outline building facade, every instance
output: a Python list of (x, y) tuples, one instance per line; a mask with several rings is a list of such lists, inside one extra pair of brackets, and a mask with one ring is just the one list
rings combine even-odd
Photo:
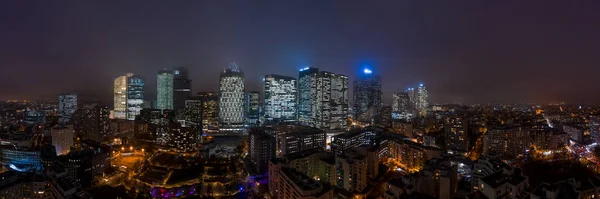
[(201, 111), (202, 129), (203, 133), (211, 133), (218, 132), (219, 128), (219, 93), (213, 92), (199, 92), (198, 95), (201, 101)]
[(412, 106), (410, 98), (408, 92), (402, 92), (398, 93), (394, 93), (393, 95), (392, 102), (392, 119), (397, 120), (401, 120), (410, 121), (413, 115)]
[(113, 118), (118, 119), (122, 119), (135, 120), (135, 118), (140, 112), (143, 106), (144, 102), (144, 80), (139, 76), (135, 75), (132, 73), (127, 73), (126, 75), (116, 78), (114, 82), (114, 105)]
[(245, 99), (245, 104), (246, 112), (245, 110), (246, 120), (246, 124), (249, 126), (255, 126), (259, 123), (260, 115), (260, 92), (246, 92)]
[(177, 68), (176, 67), (173, 71), (174, 76), (173, 87), (173, 106), (174, 110), (178, 110), (177, 111), (185, 109), (186, 105), (186, 102), (187, 98), (191, 95), (191, 81), (188, 77), (188, 72), (187, 68), (181, 67)]
[(341, 129), (345, 128), (346, 121), (348, 113), (348, 77), (343, 75), (322, 71), (316, 68), (307, 67), (300, 70), (298, 82), (298, 120), (303, 123), (310, 126), (323, 129)]
[(367, 123), (371, 123), (376, 115), (381, 108), (382, 104), (381, 79), (379, 75), (373, 74), (372, 70), (368, 69), (364, 69), (362, 73), (358, 75), (357, 79), (354, 83), (354, 119), (361, 122)]
[(75, 94), (62, 94), (64, 95), (59, 95), (59, 102), (58, 107), (59, 121), (61, 124), (65, 124), (71, 120), (74, 114), (77, 109), (77, 102), (78, 104), (77, 95)]
[(244, 119), (245, 121), (244, 112), (244, 74), (239, 69), (235, 63), (232, 63), (229, 68), (223, 71), (220, 76), (219, 93), (219, 109), (220, 131), (240, 131), (244, 129)]
[(266, 75), (264, 78), (264, 98), (263, 96), (264, 104), (264, 116), (266, 121), (295, 121), (297, 118), (297, 80), (294, 78), (285, 76), (277, 75)]
[(174, 89), (173, 85), (174, 79), (173, 71), (165, 69), (164, 70), (160, 70), (157, 75), (157, 103), (156, 108), (159, 109), (173, 109), (173, 103)]
[(267, 172), (269, 164), (269, 160), (270, 160), (276, 157), (276, 140), (274, 136), (270, 135), (261, 128), (253, 128), (249, 130), (248, 147), (248, 154), (256, 172), (261, 174)]

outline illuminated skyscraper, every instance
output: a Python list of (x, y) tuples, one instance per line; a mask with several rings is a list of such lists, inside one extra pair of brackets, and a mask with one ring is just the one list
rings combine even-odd
[(116, 78), (114, 82), (114, 113), (113, 111), (114, 118), (119, 119), (126, 119), (127, 117), (127, 75), (134, 75), (130, 73), (129, 74)]
[(291, 77), (276, 75), (266, 75), (264, 81), (264, 106), (265, 110), (264, 114), (265, 116), (265, 120), (288, 121), (293, 121), (297, 119), (297, 103), (297, 86), (296, 79)]
[(73, 115), (77, 109), (77, 95), (75, 94), (66, 94), (62, 95), (59, 95), (59, 102), (58, 107), (59, 117), (59, 121), (62, 125), (70, 121), (73, 116)]
[(176, 110), (181, 110), (185, 108), (186, 107), (186, 103), (185, 103), (191, 92), (191, 80), (188, 79), (188, 70), (185, 68), (181, 67), (179, 68), (175, 68), (174, 71), (174, 76), (173, 87), (174, 91), (173, 96), (173, 108)]
[(235, 63), (231, 63), (229, 67), (222, 72), (220, 76), (219, 93), (219, 107), (220, 131), (238, 131), (243, 130), (244, 124), (244, 75)]
[(246, 118), (246, 123), (250, 126), (255, 126), (259, 120), (260, 112), (259, 105), (260, 107), (260, 92), (246, 92), (245, 98), (245, 102), (246, 114), (245, 112)]
[(173, 88), (174, 76), (172, 71), (164, 69), (164, 70), (159, 71), (157, 77), (157, 109), (168, 109), (173, 110)]
[(214, 92), (199, 92), (198, 95), (201, 101), (201, 111), (202, 129), (203, 133), (208, 133), (217, 132), (219, 129), (219, 100), (218, 93)]
[(127, 120), (135, 120), (135, 117), (140, 114), (144, 101), (144, 80), (139, 76), (131, 74), (128, 74), (127, 79)]
[(408, 92), (403, 92), (399, 93), (394, 93), (393, 95), (392, 108), (392, 119), (410, 120), (412, 116), (412, 108), (413, 106), (410, 99), (409, 94)]
[(428, 93), (426, 87), (425, 88), (424, 84), (420, 84), (417, 91), (417, 109), (421, 115), (425, 115), (428, 107), (429, 106), (429, 102)]
[(348, 111), (348, 77), (343, 75), (322, 71), (320, 71), (316, 68), (311, 68), (307, 67), (300, 70), (298, 82), (298, 120), (301, 122), (310, 126), (325, 129), (341, 129), (345, 127)]
[(362, 74), (359, 75), (357, 80), (354, 83), (354, 107), (355, 119), (359, 121), (364, 122), (370, 123), (381, 108), (382, 104), (381, 79), (379, 75), (374, 75), (371, 69), (364, 69)]

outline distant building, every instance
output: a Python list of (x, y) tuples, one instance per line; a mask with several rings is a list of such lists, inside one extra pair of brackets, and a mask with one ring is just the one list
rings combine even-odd
[(266, 75), (263, 82), (264, 84), (264, 114), (265, 120), (270, 121), (295, 121), (297, 118), (297, 80), (294, 78), (285, 76), (277, 75)]
[(225, 69), (220, 75), (219, 94), (219, 107), (220, 131), (231, 131), (238, 132), (244, 129), (244, 80), (244, 75), (235, 63), (231, 63), (229, 68)]
[(588, 139), (589, 141), (591, 136), (590, 129), (588, 128), (584, 128), (582, 124), (581, 126), (574, 124), (566, 124), (562, 126), (565, 133), (566, 132), (570, 137), (572, 139), (577, 142), (581, 144), (585, 144)]
[(378, 75), (374, 75), (372, 70), (368, 69), (364, 69), (363, 73), (359, 74), (358, 78), (354, 83), (354, 118), (359, 121), (367, 123), (371, 123), (378, 112), (381, 108), (382, 104), (381, 77)]
[(218, 93), (214, 92), (201, 92), (197, 94), (201, 101), (201, 109), (202, 129), (203, 133), (211, 133), (218, 132), (219, 128), (219, 100)]
[(368, 146), (375, 146), (375, 136), (382, 130), (375, 128), (368, 127), (370, 128), (357, 129), (353, 129), (348, 132), (341, 134), (333, 136), (331, 142), (331, 152), (337, 155), (342, 155), (345, 151), (365, 145)]
[(75, 94), (66, 94), (62, 95), (59, 95), (58, 113), (59, 115), (59, 123), (64, 124), (65, 124), (70, 121), (73, 115), (77, 109), (77, 102), (78, 104), (77, 95)]
[(256, 126), (260, 119), (260, 92), (246, 92), (245, 97), (245, 104), (246, 112), (245, 110), (246, 120), (246, 124), (249, 126)]
[(156, 108), (159, 109), (169, 109), (173, 110), (173, 101), (174, 91), (173, 87), (174, 77), (173, 73), (171, 70), (163, 69), (165, 70), (160, 70), (157, 75), (157, 103)]
[(300, 70), (298, 81), (298, 120), (302, 123), (314, 127), (324, 129), (345, 129), (348, 113), (348, 77), (343, 75), (333, 73), (324, 71), (320, 71), (316, 68), (307, 67)]
[(170, 123), (168, 127), (164, 129), (165, 133), (165, 136), (163, 136), (163, 140), (164, 140), (166, 144), (167, 150), (175, 152), (180, 153), (192, 152), (197, 150), (197, 131), (192, 127), (184, 127), (177, 123)]
[(382, 106), (382, 107), (378, 114), (376, 115), (375, 120), (375, 125), (378, 126), (382, 128), (391, 128), (392, 126), (392, 107), (390, 106)]
[(423, 85), (425, 84), (420, 84), (418, 88), (417, 89), (417, 106), (416, 106), (418, 111), (420, 115), (425, 115), (429, 106), (429, 96), (426, 87)]
[(553, 151), (558, 150), (564, 147), (569, 145), (569, 141), (570, 135), (561, 130), (552, 128), (546, 129), (538, 129), (531, 131), (531, 135), (533, 147), (537, 150), (544, 151)]
[(97, 104), (92, 104), (90, 105), (85, 105), (77, 110), (73, 119), (73, 126), (76, 134), (80, 135), (84, 138), (93, 140), (97, 142), (103, 142), (105, 138), (111, 135), (110, 126), (110, 111), (108, 107)]
[(177, 68), (176, 67), (173, 71), (174, 76), (173, 85), (173, 108), (177, 111), (185, 109), (186, 105), (186, 101), (191, 94), (191, 81), (188, 77), (188, 72), (187, 68), (181, 67)]
[(144, 102), (144, 80), (139, 76), (137, 76), (132, 73), (127, 73), (126, 75), (116, 78), (114, 82), (114, 106), (113, 117), (116, 119), (122, 119), (135, 120), (135, 118), (140, 112), (143, 106)]
[(413, 105), (409, 96), (408, 92), (403, 92), (399, 93), (395, 93), (393, 94), (392, 103), (392, 119), (397, 120), (401, 120), (410, 121), (413, 115)]
[(268, 169), (269, 160), (270, 160), (276, 157), (276, 140), (274, 136), (270, 135), (261, 128), (253, 128), (249, 130), (248, 147), (248, 154), (256, 172), (261, 173), (265, 173)]
[(389, 154), (393, 162), (398, 165), (402, 165), (404, 169), (410, 172), (419, 171), (423, 169), (427, 161), (434, 158), (440, 158), (442, 154), (442, 150), (437, 148), (432, 147), (428, 147), (408, 140), (392, 140), (388, 142)]
[(70, 149), (73, 145), (73, 140), (75, 136), (74, 130), (72, 125), (68, 125), (70, 126), (60, 127), (56, 127), (51, 130), (52, 141), (52, 145), (54, 145), (55, 146), (57, 155), (65, 155), (69, 153)]
[(279, 125), (275, 127), (273, 133), (276, 138), (277, 144), (277, 156), (280, 157), (287, 154), (295, 153), (307, 150), (313, 149), (317, 149), (324, 150), (326, 143), (326, 135), (324, 131), (313, 127), (303, 126), (301, 125), (292, 124), (288, 125)]
[(523, 153), (530, 147), (529, 142), (530, 138), (529, 132), (525, 130), (520, 127), (506, 126), (502, 126), (489, 129), (483, 136), (483, 154), (489, 154), (507, 157), (513, 157)]
[(459, 116), (454, 117), (446, 117), (443, 128), (444, 133), (443, 134), (446, 145), (446, 149), (458, 152), (466, 152), (470, 150), (470, 147), (468, 133), (468, 124), (467, 120)]

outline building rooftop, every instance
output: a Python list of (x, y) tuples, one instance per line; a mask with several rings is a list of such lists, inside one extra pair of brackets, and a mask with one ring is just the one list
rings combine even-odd
[(504, 169), (499, 171), (497, 171), (481, 179), (483, 181), (490, 186), (494, 188), (496, 188), (503, 184), (508, 183), (514, 185), (520, 184), (522, 182), (528, 179), (524, 176), (522, 174), (522, 170), (519, 168), (514, 168), (508, 169)]
[(294, 184), (304, 191), (310, 191), (318, 189), (322, 185), (305, 174), (297, 171), (294, 169), (284, 167), (280, 169), (286, 176), (294, 182)]

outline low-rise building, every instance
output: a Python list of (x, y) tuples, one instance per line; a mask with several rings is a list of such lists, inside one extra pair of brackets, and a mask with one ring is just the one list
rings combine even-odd
[(277, 198), (286, 199), (333, 199), (333, 189), (329, 185), (317, 182), (305, 174), (294, 169), (283, 167), (278, 172), (279, 182), (274, 194)]
[(526, 192), (526, 188), (528, 187), (528, 177), (523, 175), (520, 168), (505, 167), (501, 170), (488, 175), (484, 177), (479, 180), (479, 191), (484, 194), (488, 198), (507, 198), (511, 199), (523, 197)]

